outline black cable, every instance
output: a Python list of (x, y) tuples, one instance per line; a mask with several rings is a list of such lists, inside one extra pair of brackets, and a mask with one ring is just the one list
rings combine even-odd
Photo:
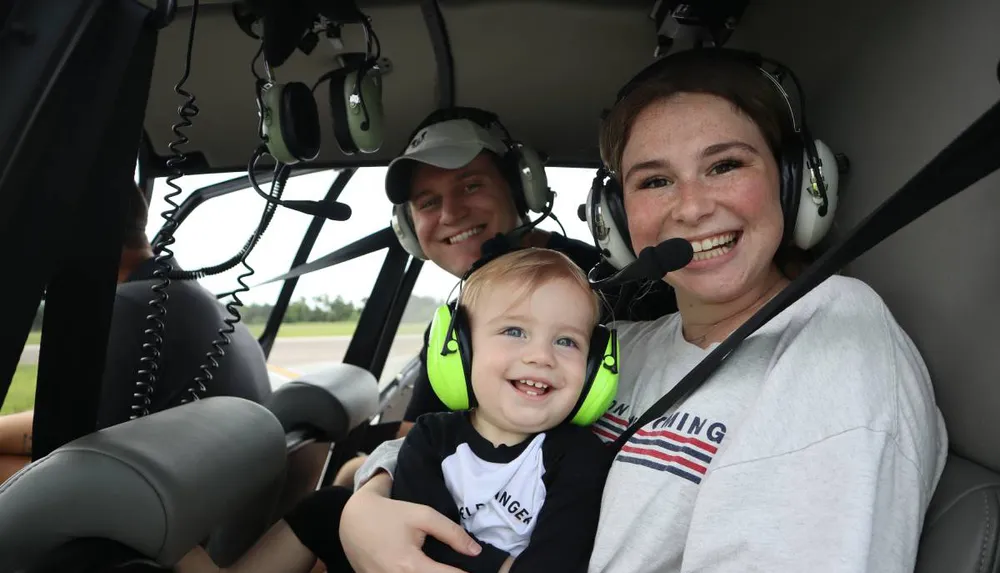
[(168, 247), (174, 243), (173, 235), (178, 225), (174, 217), (179, 205), (172, 200), (183, 191), (173, 182), (184, 175), (179, 166), (188, 158), (177, 148), (190, 140), (180, 129), (192, 126), (192, 119), (198, 115), (199, 109), (195, 103), (196, 98), (182, 87), (188, 79), (190, 74), (196, 24), (200, 0), (193, 0), (184, 72), (173, 91), (186, 99), (178, 109), (179, 122), (172, 125), (171, 129), (177, 138), (167, 146), (174, 155), (165, 163), (172, 172), (165, 181), (173, 190), (164, 197), (170, 207), (160, 215), (166, 221), (159, 241), (152, 246), (156, 267), (153, 276), (161, 281), (152, 287), (153, 297), (148, 304), (154, 311), (145, 318), (152, 325), (145, 330), (146, 340), (142, 345), (143, 353), (140, 361), (130, 419), (134, 419), (148, 414), (160, 364), (165, 325), (162, 318), (166, 315), (165, 303), (169, 299), (166, 290), (170, 283), (169, 275), (173, 268), (168, 261), (174, 254)]
[[(235, 332), (235, 324), (242, 320), (238, 309), (244, 306), (238, 295), (248, 291), (251, 287), (243, 280), (255, 274), (255, 270), (247, 263), (248, 256), (268, 226), (277, 207), (276, 202), (268, 201), (256, 230), (247, 243), (248, 247), (241, 251), (238, 260), (247, 270), (236, 279), (241, 287), (228, 294), (233, 298), (225, 306), (230, 316), (224, 319), (224, 327), (218, 330), (219, 339), (212, 341), (213, 350), (206, 354), (207, 362), (200, 365), (201, 374), (195, 378), (193, 384), (186, 390), (186, 395), (180, 402), (184, 404), (200, 399), (200, 394), (207, 391), (205, 384), (213, 379), (212, 371), (219, 368), (218, 360), (226, 355), (223, 347), (231, 343), (230, 335)], [(270, 196), (276, 199), (280, 198), (291, 170), (290, 166), (280, 163), (275, 167), (276, 171), (272, 184)], [(259, 191), (253, 172), (256, 161), (252, 159), (249, 172), (252, 185)], [(259, 160), (259, 153), (255, 153), (255, 158)]]
[[(248, 166), (248, 177), (252, 186), (259, 195), (267, 200), (266, 206), (259, 225), (245, 243), (239, 252), (228, 260), (216, 265), (191, 271), (173, 271), (168, 275), (170, 279), (179, 280), (199, 279), (229, 271), (247, 257), (259, 241), (273, 217), (277, 205), (272, 201), (268, 200), (269, 195), (260, 190), (254, 172), (257, 162), (263, 154), (262, 148), (258, 148)], [(278, 179), (273, 179), (270, 197), (279, 201), (286, 181), (281, 182), (280, 186), (274, 187)], [(286, 172), (285, 181), (290, 173), (290, 169)]]
[(560, 220), (558, 218), (554, 213), (550, 213), (550, 217), (557, 223), (562, 232), (563, 236), (568, 236), (565, 229), (562, 224)]

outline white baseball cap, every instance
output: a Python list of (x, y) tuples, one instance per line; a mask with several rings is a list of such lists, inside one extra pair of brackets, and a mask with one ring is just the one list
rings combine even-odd
[(391, 202), (395, 204), (405, 203), (409, 199), (413, 171), (416, 162), (423, 163), (445, 169), (457, 169), (468, 164), (484, 150), (489, 150), (503, 156), (509, 149), (502, 140), (477, 123), (467, 119), (454, 119), (430, 125), (422, 129), (412, 138), (403, 154), (390, 162), (385, 181), (386, 193)]

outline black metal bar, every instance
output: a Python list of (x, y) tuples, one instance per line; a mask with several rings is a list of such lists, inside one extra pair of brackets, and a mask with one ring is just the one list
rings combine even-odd
[(421, 0), (421, 8), (434, 51), (438, 77), (438, 107), (450, 107), (454, 105), (455, 95), (454, 69), (452, 53), (444, 19), (437, 0)]
[[(32, 458), (37, 460), (65, 443), (95, 430), (124, 226), (122, 222), (129, 187), (108, 182), (132, 181), (156, 49), (156, 33), (144, 25), (149, 10), (135, 3), (105, 2), (86, 28), (42, 112), (61, 119), (51, 127), (61, 132), (46, 141), (34, 142), (47, 148), (36, 157), (50, 174), (42, 182), (61, 191), (66, 187), (64, 173), (72, 173), (79, 189), (71, 207), (62, 217), (47, 220), (48, 231), (64, 242), (47, 287), (46, 306), (39, 357), (33, 428)], [(82, 96), (78, 88), (84, 80), (95, 84)], [(51, 229), (60, 224), (67, 226), (65, 231)], [(78, 108), (89, 110), (86, 115), (78, 113)]]
[[(263, 350), (265, 357), (269, 356), (282, 321), (288, 307), (297, 284), (299, 278), (291, 278), (284, 283), (263, 331), (258, 341)], [(304, 235), (297, 252), (291, 264), (291, 270), (306, 262), (326, 220), (324, 217), (314, 216)], [(323, 203), (331, 203), (337, 200), (355, 173), (357, 169), (345, 169), (339, 173), (324, 196)]]
[(9, 85), (0, 92), (0, 158), (6, 159), (0, 167), (0, 189), (4, 190), (4, 209), (0, 209), (0, 229), (7, 229), (17, 217), (22, 201), (28, 201), (36, 192), (29, 184), (21, 188), (7, 184), (12, 171), (24, 165), (14, 160), (28, 143), (37, 138), (36, 123), (43, 120), (42, 109), (50, 99), (56, 83), (63, 74), (67, 61), (94, 17), (99, 4), (90, 0), (19, 2), (9, 13), (0, 32), (4, 48), (0, 53), (0, 66), (6, 77), (17, 78), (16, 85)]
[(397, 289), (391, 285), (399, 285), (403, 278), (405, 266), (409, 255), (397, 241), (390, 246), (384, 262), (370, 296), (361, 313), (356, 330), (345, 353), (343, 363), (370, 369), (372, 365), (376, 348), (386, 324)]
[[(79, 205), (85, 195), (85, 184), (67, 184), (66, 173), (73, 173), (75, 182), (86, 182), (100, 147), (93, 142), (111, 120), (110, 105), (97, 98), (117, 86), (121, 76), (104, 78), (116, 66), (125, 68), (122, 58), (92, 58), (96, 43), (113, 41), (96, 39), (106, 10), (91, 1), (40, 0), (20, 3), (8, 13), (0, 34), (5, 49), (0, 50), (0, 67), (19, 80), (0, 92), (0, 212), (0, 256), (8, 269), (17, 269), (18, 279), (5, 284), (4, 295), (12, 304), (7, 305), (4, 328), (0, 328), (0, 403), (5, 398), (45, 287), (64, 257), (79, 243), (87, 244), (88, 235), (74, 236), (74, 217), (80, 218)], [(108, 79), (111, 83), (80, 94), (81, 83)], [(99, 324), (88, 335), (100, 340)]]
[(398, 288), (388, 313), (387, 319), (374, 352), (369, 370), (378, 379), (380, 378), (386, 361), (411, 293), (422, 267), (423, 261), (413, 257)]

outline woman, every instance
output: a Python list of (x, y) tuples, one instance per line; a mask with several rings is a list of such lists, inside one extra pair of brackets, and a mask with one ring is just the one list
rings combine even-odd
[[(856, 278), (831, 277), (748, 338), (707, 383), (678, 406), (675, 413), (641, 428), (618, 453), (606, 483), (590, 572), (717, 571), (912, 571), (924, 513), (942, 471), (947, 449), (946, 432), (922, 358), (877, 294)], [(633, 84), (607, 115), (601, 133), (601, 157), (620, 185), (633, 251), (679, 236), (695, 245), (695, 260), (664, 278), (676, 291), (679, 312), (652, 322), (618, 324), (623, 363), (616, 405), (593, 429), (609, 440), (678, 382), (694, 365), (789, 283), (785, 263), (795, 252), (780, 196), (788, 149), (797, 135), (786, 98), (752, 62), (720, 49), (675, 54)], [(383, 472), (366, 481), (380, 461), (375, 454), (359, 475), (360, 488), (344, 510), (340, 534), (357, 571), (453, 571), (431, 563), (419, 551), (424, 535), (432, 535), (462, 551), (470, 541), (458, 527), (430, 511), (384, 499), (391, 477)]]

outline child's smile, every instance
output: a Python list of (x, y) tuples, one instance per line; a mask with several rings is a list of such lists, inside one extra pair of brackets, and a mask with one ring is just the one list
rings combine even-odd
[(495, 289), (478, 301), (470, 314), (474, 353), (472, 361), (472, 384), (479, 405), (473, 416), (473, 423), (483, 436), (495, 443), (517, 443), (528, 435), (550, 429), (565, 420), (578, 401), (584, 380), (590, 338), (596, 319), (591, 310), (591, 294), (569, 279), (555, 278), (530, 291), (515, 284)]

